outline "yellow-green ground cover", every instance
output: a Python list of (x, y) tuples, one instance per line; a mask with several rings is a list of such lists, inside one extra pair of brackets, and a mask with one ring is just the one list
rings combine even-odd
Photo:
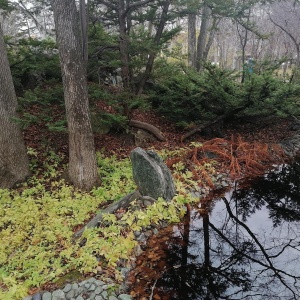
[[(0, 190), (0, 299), (13, 300), (20, 299), (28, 294), (30, 290), (48, 282), (54, 282), (63, 275), (75, 270), (83, 274), (96, 273), (99, 263), (102, 268), (114, 266), (117, 278), (119, 260), (125, 261), (130, 258), (136, 243), (133, 231), (142, 229), (151, 224), (158, 224), (163, 220), (169, 223), (178, 222), (183, 215), (185, 204), (194, 200), (185, 193), (187, 188), (198, 186), (193, 183), (192, 176), (180, 163), (174, 166), (177, 189), (179, 193), (172, 201), (166, 202), (162, 199), (143, 210), (130, 209), (118, 220), (115, 215), (105, 215), (105, 226), (86, 230), (81, 238), (75, 242), (72, 238), (75, 229), (81, 226), (94, 214), (98, 212), (100, 207), (111, 200), (115, 201), (136, 189), (132, 176), (130, 159), (118, 159), (114, 157), (105, 157), (101, 153), (97, 153), (100, 176), (102, 180), (102, 185), (88, 193), (77, 190), (57, 178), (61, 178), (60, 157), (52, 152), (48, 154), (46, 169), (42, 172), (35, 171), (36, 155), (35, 151), (30, 148), (29, 153), (32, 159), (33, 176), (25, 184), (14, 190)], [(172, 153), (160, 153), (165, 157), (180, 154), (181, 149)], [(213, 167), (205, 165), (209, 167), (209, 172), (215, 172)]]

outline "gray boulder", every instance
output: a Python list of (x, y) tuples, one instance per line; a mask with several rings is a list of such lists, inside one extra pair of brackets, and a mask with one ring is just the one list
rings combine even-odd
[(152, 150), (148, 151), (143, 150), (142, 148), (138, 147), (133, 150), (130, 155), (131, 160), (132, 164), (133, 176), (134, 180), (138, 187), (138, 189), (142, 196), (149, 196), (155, 199), (161, 197), (168, 201), (174, 197), (175, 193), (175, 188), (172, 176), (168, 168), (158, 154)]

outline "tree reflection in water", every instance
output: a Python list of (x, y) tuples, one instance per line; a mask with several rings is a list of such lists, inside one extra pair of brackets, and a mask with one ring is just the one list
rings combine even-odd
[[(170, 243), (168, 265), (174, 266), (169, 268), (155, 286), (161, 290), (172, 292), (172, 299), (281, 299), (300, 299), (300, 171), (300, 164), (296, 163), (291, 166), (283, 166), (279, 169), (252, 183), (251, 187), (246, 190), (236, 190), (226, 194), (223, 198), (208, 202), (202, 203), (200, 208), (187, 213), (185, 223), (175, 228), (174, 232), (174, 243)], [(185, 241), (185, 243), (179, 243), (178, 239)]]

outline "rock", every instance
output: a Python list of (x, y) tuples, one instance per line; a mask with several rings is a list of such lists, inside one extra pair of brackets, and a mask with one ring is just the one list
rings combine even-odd
[(101, 293), (103, 290), (101, 286), (99, 286), (95, 289), (94, 293), (97, 295), (101, 294)]
[(142, 231), (136, 231), (135, 230), (134, 235), (136, 238), (140, 236), (141, 232)]
[(72, 289), (72, 285), (71, 284), (67, 284), (63, 289), (64, 292), (67, 293)]
[(142, 196), (149, 196), (155, 199), (161, 197), (168, 201), (172, 199), (175, 195), (175, 186), (170, 171), (159, 156), (153, 150), (147, 151), (143, 150), (142, 148), (138, 147), (131, 152), (130, 156), (132, 163), (133, 176), (134, 180), (138, 187), (138, 189)]
[(124, 294), (122, 294), (118, 296), (118, 299), (123, 300), (132, 300), (132, 297), (128, 295)]
[(96, 278), (92, 277), (86, 281), (89, 283), (91, 283), (91, 284), (96, 282), (97, 281)]
[(222, 187), (228, 187), (229, 185), (226, 181), (222, 181), (221, 184)]
[(68, 300), (74, 298), (75, 298), (76, 294), (74, 290), (70, 290), (66, 295), (66, 299)]
[(287, 138), (282, 141), (279, 144), (282, 148), (287, 156), (293, 157), (299, 154), (300, 138), (300, 132), (298, 131), (294, 136)]
[(78, 290), (79, 288), (78, 284), (77, 283), (73, 283), (72, 286), (73, 291), (74, 290)]
[(122, 277), (123, 275), (124, 279), (130, 270), (129, 268), (123, 267), (125, 268), (121, 268), (120, 273), (121, 271)]
[(42, 297), (42, 300), (52, 300), (52, 294), (49, 292), (45, 292)]
[(134, 250), (134, 255), (137, 256), (138, 256), (144, 251), (141, 249), (141, 245), (137, 245), (136, 247), (135, 245), (133, 252)]
[(101, 294), (101, 295), (105, 300), (108, 296), (108, 295), (107, 291), (103, 291)]
[(156, 228), (153, 229), (153, 233), (154, 235), (158, 234), (158, 229)]
[(38, 294), (33, 295), (32, 300), (42, 300), (42, 295), (40, 293), (36, 293)]
[(95, 284), (91, 284), (91, 285), (88, 289), (88, 291), (95, 291), (96, 289), (96, 285)]
[(106, 283), (105, 282), (100, 280), (96, 280), (95, 282), (98, 286), (102, 286)]
[(145, 234), (143, 233), (141, 233), (137, 238), (136, 236), (136, 240), (140, 242), (145, 242), (147, 239)]
[(55, 290), (52, 294), (52, 300), (62, 300), (66, 299), (65, 296), (65, 294), (62, 290), (58, 289), (59, 290)]

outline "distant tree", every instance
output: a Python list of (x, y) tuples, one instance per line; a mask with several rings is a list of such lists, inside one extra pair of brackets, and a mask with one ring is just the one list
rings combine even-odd
[(272, 5), (270, 9), (269, 16), (272, 23), (279, 28), (280, 28), (283, 33), (289, 37), (292, 42), (294, 46), (295, 52), (295, 62), (298, 69), (300, 66), (300, 34), (298, 29), (300, 25), (300, 5), (298, 1), (284, 0)]
[(192, 67), (196, 68), (196, 11), (193, 5), (192, 4), (188, 4), (188, 52), (188, 65)]
[(14, 26), (18, 26), (18, 33), (24, 36), (29, 37), (36, 38), (40, 38), (44, 39), (50, 36), (53, 36), (53, 30), (54, 26), (53, 21), (53, 13), (51, 9), (51, 5), (50, 0), (21, 0), (17, 1), (13, 1), (12, 4), (14, 8), (15, 12), (19, 18), (15, 22)]
[(120, 60), (120, 67), (123, 89), (132, 93), (141, 94), (146, 82), (151, 74), (152, 69), (155, 58), (179, 30), (178, 26), (174, 26), (175, 21), (182, 16), (182, 8), (186, 6), (185, 0), (172, 1), (168, 0), (143, 0), (139, 1), (129, 0), (97, 0), (98, 5), (93, 7), (93, 18), (98, 21), (110, 32), (117, 33), (119, 37), (118, 42), (118, 48)]
[(76, 7), (75, 0), (52, 0), (57, 41), (59, 52), (63, 79), (65, 103), (69, 138), (69, 157), (68, 176), (70, 180), (76, 187), (89, 190), (98, 183), (99, 179), (97, 172), (97, 168), (94, 143), (94, 138), (91, 126), (86, 74), (86, 62), (84, 58), (82, 43), (80, 37), (79, 15)]
[(202, 12), (200, 29), (199, 34), (197, 40), (196, 60), (196, 67), (199, 72), (201, 68), (201, 63), (204, 59), (204, 52), (207, 39), (208, 28), (210, 19), (210, 9), (206, 1), (204, 1), (203, 4)]
[(16, 183), (24, 181), (29, 174), (29, 163), (26, 149), (21, 131), (17, 124), (13, 119), (17, 117), (16, 108), (17, 110), (17, 101), (10, 69), (5, 46), (1, 23), (0, 26), (0, 101), (0, 179), (0, 188), (12, 188)]

